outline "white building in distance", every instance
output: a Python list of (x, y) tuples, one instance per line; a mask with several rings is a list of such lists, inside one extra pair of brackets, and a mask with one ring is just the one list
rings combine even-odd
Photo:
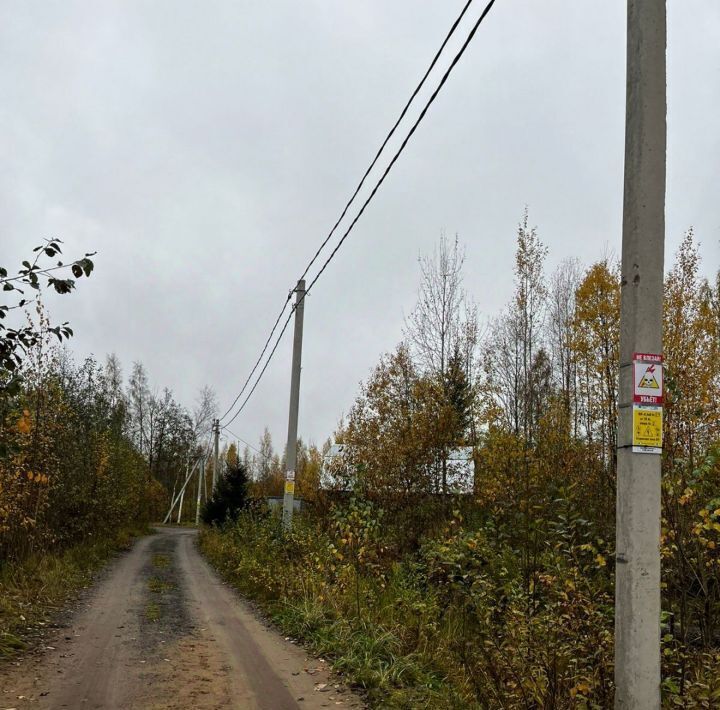
[[(348, 492), (352, 490), (354, 472), (347, 456), (347, 444), (333, 444), (324, 457), (320, 480), (320, 489), (327, 491)], [(475, 473), (475, 464), (472, 447), (458, 447), (450, 450), (447, 460), (447, 482), (449, 492), (453, 494), (470, 494), (474, 493)]]

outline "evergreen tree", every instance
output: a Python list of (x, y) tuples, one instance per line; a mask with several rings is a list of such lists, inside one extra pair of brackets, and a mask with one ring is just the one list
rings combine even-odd
[(464, 443), (471, 423), (472, 411), (472, 401), (473, 393), (467, 375), (463, 355), (460, 349), (460, 344), (456, 343), (453, 351), (449, 359), (445, 376), (445, 391), (448, 403), (455, 412), (456, 420), (456, 429), (451, 444), (456, 445)]
[(202, 511), (202, 519), (204, 523), (211, 525), (221, 525), (229, 519), (236, 520), (239, 512), (245, 508), (248, 500), (247, 495), (248, 478), (246, 467), (242, 463), (238, 462), (233, 466), (228, 465), (226, 472), (218, 481), (216, 489), (212, 496), (205, 504)]

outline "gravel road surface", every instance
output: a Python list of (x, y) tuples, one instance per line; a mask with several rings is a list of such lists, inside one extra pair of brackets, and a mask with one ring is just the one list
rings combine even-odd
[(38, 650), (0, 666), (0, 710), (27, 708), (118, 709), (180, 709), (239, 708), (251, 710), (275, 710), (364, 707), (362, 701), (330, 674), (324, 661), (313, 658), (272, 630), (218, 578), (198, 552), (195, 544), (196, 530), (165, 527), (153, 535), (139, 540), (130, 551), (117, 560), (69, 618), (66, 626), (46, 637)]

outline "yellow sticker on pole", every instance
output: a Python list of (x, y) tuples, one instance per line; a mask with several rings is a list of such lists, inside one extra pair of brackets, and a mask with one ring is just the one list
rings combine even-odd
[(633, 405), (633, 452), (638, 453), (662, 453), (662, 425), (663, 421), (662, 412), (662, 407)]
[(285, 484), (285, 488), (284, 490), (285, 494), (294, 494), (295, 486), (295, 482), (293, 481), (286, 481)]

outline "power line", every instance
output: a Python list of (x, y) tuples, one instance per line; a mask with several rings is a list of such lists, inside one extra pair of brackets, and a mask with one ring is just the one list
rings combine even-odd
[(253, 367), (243, 385), (240, 391), (233, 402), (223, 415), (219, 419), (221, 420), (225, 418), (233, 408), (242, 395), (266, 352), (272, 338), (292, 296), (292, 290), (283, 305), (282, 309), (278, 315), (261, 352)]
[(225, 426), (221, 427), (226, 431), (232, 436), (236, 439), (244, 444), (249, 448), (257, 453), (262, 455), (260, 451), (248, 442)]
[[(338, 219), (307, 265), (300, 279), (304, 278), (336, 231), (339, 225), (346, 215), (351, 205), (362, 188), (368, 176), (375, 166), (385, 148), (406, 115), (411, 105), (424, 85), (428, 77), (434, 68), (448, 43), (474, 0), (467, 0), (461, 12), (453, 23), (449, 31), (424, 74), (412, 93), (394, 124), (384, 139), (369, 166), (366, 170), (350, 198), (345, 205)], [(232, 410), (246, 389), (265, 353), (291, 298), (291, 293), (284, 304), (269, 334), (261, 353), (235, 399), (220, 419), (224, 419)]]
[(465, 14), (474, 0), (468, 0), (461, 12), (452, 25), (448, 33), (417, 86), (415, 88), (396, 121), (384, 139), (371, 162), (334, 225), (306, 267), (299, 280), (304, 279), (310, 269), (324, 248), (330, 240), (363, 186), (367, 178), (379, 159), (383, 151), (407, 113), (412, 103), (417, 96)]
[(409, 141), (422, 121), (452, 72), (472, 40), (482, 22), (495, 4), (495, 0), (490, 0), (471, 30), (462, 46), (446, 71), (436, 89), (430, 97), (399, 148), (355, 217), (319, 271), (306, 289), (305, 296), (309, 293), (319, 278), (333, 259), (375, 195), (396, 162), (404, 150)]
[[(369, 195), (335, 247), (307, 288), (301, 299), (293, 305), (289, 314), (262, 369), (250, 391), (237, 411), (227, 424), (231, 424), (241, 413), (257, 387), (272, 359), (298, 305), (302, 303), (335, 256), (376, 194), (429, 110), (474, 37), (477, 31), (494, 5), (496, 0), (490, 0), (473, 26), (464, 42), (441, 79), (438, 85), (428, 100), (406, 136)], [(276, 329), (287, 304), (287, 302), (273, 328)]]
[(295, 306), (294, 304), (286, 320), (264, 365), (253, 386), (237, 411), (227, 423), (225, 427), (233, 422), (243, 410), (252, 395), (257, 387), (274, 355), (295, 311)]
[(222, 428), (238, 440), (244, 444), (250, 449), (266, 460), (271, 460), (273, 457), (268, 456), (252, 445), (241, 437), (236, 434), (227, 427)]

